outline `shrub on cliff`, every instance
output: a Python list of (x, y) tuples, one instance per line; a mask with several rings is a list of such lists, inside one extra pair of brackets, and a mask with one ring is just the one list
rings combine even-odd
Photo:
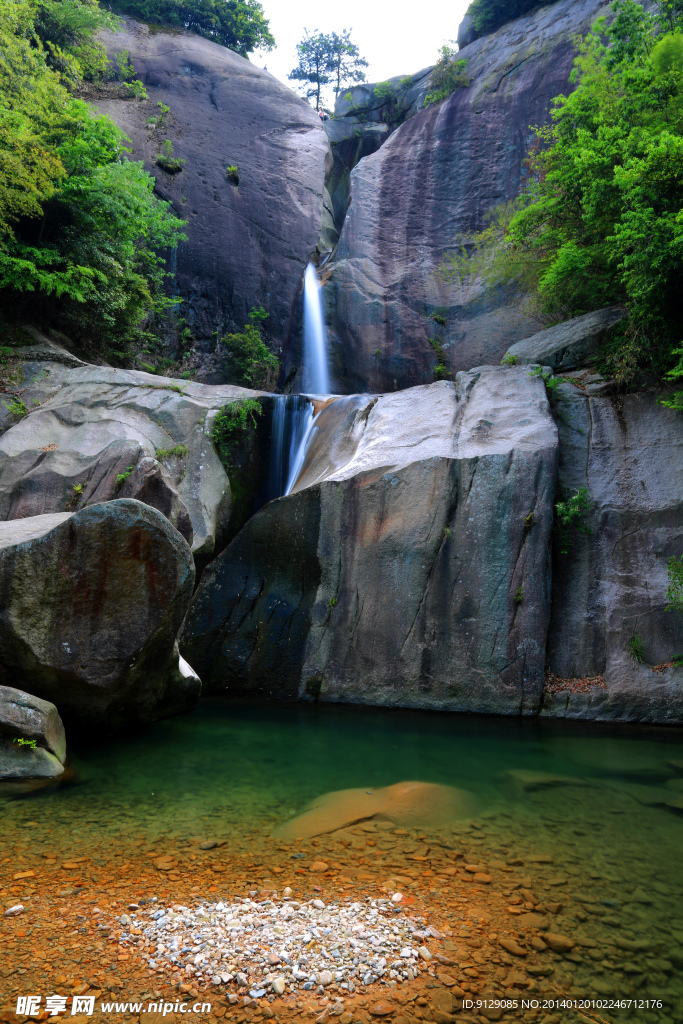
[(478, 35), (483, 35), (491, 33), (504, 24), (522, 16), (541, 6), (548, 5), (552, 0), (539, 3), (538, 0), (473, 0), (466, 13)]
[[(654, 376), (683, 379), (682, 323), (683, 319), (683, 48), (673, 3), (654, 16), (633, 0), (616, 0), (612, 7), (617, 17), (610, 26), (600, 17), (580, 47), (572, 76), (578, 87), (569, 95), (556, 98), (550, 124), (537, 130), (537, 140), (528, 157), (527, 187), (516, 206), (505, 207), (484, 236), (466, 243), (446, 262), (445, 275), (460, 274), (475, 250), (477, 267), (490, 281), (513, 280), (534, 296), (537, 311), (551, 323), (608, 305), (626, 304), (630, 317), (604, 354), (603, 369), (625, 388)], [(683, 391), (670, 404), (683, 409)], [(668, 31), (673, 17), (676, 31)]]
[(260, 390), (273, 390), (276, 384), (280, 366), (279, 359), (267, 347), (261, 336), (259, 324), (269, 316), (263, 308), (252, 308), (243, 332), (227, 334), (221, 341), (227, 355), (224, 365), (224, 372), (229, 382)]
[(187, 29), (231, 49), (245, 57), (256, 49), (270, 50), (276, 45), (259, 0), (110, 0), (109, 5), (113, 11), (131, 16), (147, 23)]
[[(125, 137), (110, 118), (96, 115), (84, 100), (75, 98), (64, 85), (78, 83), (93, 70), (93, 32), (103, 24), (94, 3), (67, 0), (30, 3), (23, 0), (5, 0), (0, 6), (0, 302), (6, 314), (58, 327), (107, 355), (124, 355), (129, 344), (144, 333), (145, 319), (168, 303), (161, 291), (164, 249), (177, 243), (182, 223), (170, 213), (170, 205), (153, 196), (154, 180), (140, 164), (126, 160)], [(78, 54), (85, 48), (88, 60), (83, 64)]]
[(468, 62), (468, 57), (454, 62), (453, 58), (457, 51), (444, 44), (439, 51), (440, 56), (431, 74), (430, 84), (431, 88), (425, 97), (424, 106), (439, 102), (448, 97), (457, 88), (467, 87), (470, 83), (465, 73)]

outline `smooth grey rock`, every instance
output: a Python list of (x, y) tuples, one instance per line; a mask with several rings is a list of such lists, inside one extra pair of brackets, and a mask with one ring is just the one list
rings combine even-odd
[[(543, 713), (563, 717), (652, 722), (683, 722), (683, 668), (670, 667), (653, 673), (652, 666), (666, 664), (683, 650), (683, 613), (666, 611), (667, 559), (683, 552), (683, 437), (680, 413), (662, 407), (655, 392), (605, 398), (585, 396), (574, 384), (563, 383), (557, 418), (560, 440), (558, 491), (570, 496), (583, 486), (589, 490), (594, 506), (587, 520), (593, 535), (576, 534), (568, 555), (554, 553), (552, 613), (548, 643), (548, 669), (563, 679), (604, 676), (607, 689), (595, 687), (587, 694), (564, 691), (544, 697)], [(635, 632), (645, 643), (645, 663), (636, 665), (629, 656), (628, 644)]]
[[(512, 343), (538, 332), (538, 322), (525, 314), (515, 291), (487, 290), (478, 278), (446, 283), (436, 274), (444, 258), (463, 237), (486, 226), (488, 211), (517, 196), (523, 187), (523, 160), (533, 137), (529, 126), (547, 122), (552, 98), (571, 89), (569, 77), (575, 53), (574, 37), (585, 32), (605, 7), (599, 0), (560, 0), (469, 44), (464, 53), (471, 85), (457, 90), (441, 103), (420, 110), (393, 132), (378, 151), (362, 160), (351, 173), (351, 200), (325, 290), (334, 388), (340, 392), (385, 391), (431, 382), (438, 357), (429, 341), (434, 338), (443, 348), (451, 372), (498, 362)], [(287, 351), (287, 367), (298, 365), (298, 351)], [(432, 314), (445, 318), (445, 327), (432, 320)]]
[[(231, 401), (263, 394), (238, 387), (201, 385), (134, 371), (100, 367), (57, 371), (24, 394), (30, 409), (37, 393), (43, 404), (18, 421), (0, 437), (0, 521), (73, 510), (121, 497), (134, 497), (160, 510), (191, 541), (194, 554), (208, 558), (222, 542), (231, 514), (231, 493), (228, 478), (214, 449), (211, 434), (216, 413)], [(156, 453), (178, 448), (187, 448), (187, 453), (156, 458)], [(131, 471), (122, 483), (117, 478)]]
[(549, 605), (549, 548), (558, 437), (542, 383), (522, 369), (481, 367), (450, 382), (379, 396), (351, 396), (327, 402), (317, 417), (318, 432), (292, 494), (264, 506), (205, 572), (189, 612), (181, 648), (212, 690), (338, 701), (516, 714), (534, 714), (541, 702)]
[[(12, 687), (0, 686), (0, 778), (53, 778), (62, 774), (66, 751), (66, 740), (63, 724), (54, 704)], [(26, 745), (19, 745), (14, 742), (18, 738), (35, 741), (37, 745), (34, 749)]]
[(555, 372), (574, 370), (587, 364), (597, 355), (600, 346), (611, 328), (624, 319), (626, 312), (622, 307), (607, 307), (563, 322), (540, 332), (511, 346), (504, 357), (513, 357), (517, 364), (540, 364), (551, 367)]
[[(262, 328), (274, 347), (283, 345), (295, 323), (305, 267), (316, 247), (320, 235), (325, 168), (331, 160), (327, 138), (318, 117), (310, 105), (266, 71), (230, 50), (188, 31), (153, 29), (127, 18), (123, 30), (101, 36), (110, 52), (128, 51), (136, 73), (148, 89), (149, 100), (116, 99), (106, 95), (92, 98), (99, 110), (112, 116), (132, 141), (132, 159), (141, 160), (156, 179), (156, 193), (173, 203), (176, 214), (186, 221), (187, 242), (180, 245), (170, 264), (172, 293), (183, 297), (183, 313), (201, 349), (212, 351), (212, 331), (242, 330), (251, 307), (264, 305), (269, 315)], [(171, 139), (176, 157), (186, 160), (181, 173), (171, 176), (156, 166), (156, 159), (166, 138)], [(147, 124), (149, 118), (158, 115), (160, 101), (171, 108), (160, 129)], [(239, 186), (226, 178), (227, 166), (238, 166)]]
[(199, 696), (199, 680), (188, 666), (179, 663), (176, 635), (186, 612), (194, 582), (194, 565), (188, 544), (158, 511), (138, 501), (122, 499), (87, 508), (68, 517), (48, 515), (0, 524), (0, 678), (55, 704), (64, 721), (107, 728), (148, 721), (189, 709)]

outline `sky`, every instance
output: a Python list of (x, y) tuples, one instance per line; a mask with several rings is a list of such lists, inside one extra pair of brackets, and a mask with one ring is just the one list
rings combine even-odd
[[(385, 0), (347, 0), (327, 6), (313, 0), (260, 0), (278, 48), (267, 54), (257, 52), (249, 58), (260, 67), (266, 66), (269, 71), (293, 89), (298, 84), (288, 80), (288, 74), (297, 64), (295, 45), (303, 38), (305, 29), (327, 33), (350, 28), (352, 40), (359, 46), (361, 55), (368, 60), (367, 77), (368, 82), (379, 82), (394, 76), (411, 74), (436, 62), (439, 47), (457, 37), (457, 29), (470, 0), (432, 0), (426, 9), (421, 10), (405, 0), (393, 4)], [(325, 102), (332, 107), (333, 94), (328, 91)]]

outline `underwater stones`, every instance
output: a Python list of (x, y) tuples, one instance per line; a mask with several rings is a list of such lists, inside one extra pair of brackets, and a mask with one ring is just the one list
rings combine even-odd
[(542, 382), (522, 368), (480, 367), (451, 381), (380, 396), (355, 395), (329, 401), (318, 414), (316, 434), (292, 493), (263, 507), (203, 574), (184, 628), (181, 647), (210, 690), (254, 695), (511, 714), (534, 714), (541, 701), (550, 576), (548, 556), (556, 455), (556, 430)]
[[(588, 785), (584, 780), (576, 777), (559, 775), (543, 772), (520, 769), (510, 769), (499, 774), (499, 779), (511, 782), (516, 789), (521, 792), (532, 792), (538, 790), (557, 787), (574, 786), (582, 787)], [(534, 858), (526, 858), (532, 862)], [(507, 862), (511, 864), (512, 860)]]
[(69, 515), (45, 516), (0, 523), (0, 587), (3, 597), (0, 619), (0, 669), (3, 678), (17, 681), (38, 696), (55, 704), (64, 721), (107, 729), (153, 720), (191, 708), (202, 688), (197, 676), (178, 654), (175, 638), (189, 601), (194, 580), (194, 565), (188, 544), (157, 510), (132, 499), (119, 499)]
[(376, 790), (350, 789), (324, 794), (314, 800), (305, 812), (275, 828), (274, 835), (282, 839), (308, 838), (336, 831), (357, 822), (369, 819), (388, 819), (397, 824), (418, 827), (445, 824), (470, 815), (474, 808), (474, 799), (471, 793), (451, 787), (428, 783), (404, 782)]
[(63, 724), (54, 704), (12, 687), (0, 685), (0, 779), (56, 778), (63, 774), (66, 751), (66, 740)]
[(554, 952), (562, 954), (571, 952), (576, 944), (573, 940), (563, 935), (555, 933), (544, 933), (542, 937), (549, 948)]
[(509, 937), (502, 937), (498, 940), (501, 947), (507, 952), (515, 956), (523, 957), (528, 955), (528, 950), (524, 949), (516, 940)]

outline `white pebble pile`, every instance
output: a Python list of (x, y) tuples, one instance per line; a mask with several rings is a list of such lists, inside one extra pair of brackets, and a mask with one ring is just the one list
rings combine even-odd
[[(151, 968), (166, 968), (190, 978), (233, 987), (235, 991), (254, 1000), (300, 989), (322, 991), (334, 982), (342, 989), (354, 992), (356, 984), (369, 985), (377, 982), (413, 980), (433, 957), (423, 942), (430, 937), (442, 937), (432, 927), (425, 928), (423, 920), (396, 911), (390, 899), (327, 905), (320, 899), (301, 902), (291, 899), (255, 901), (248, 898), (189, 907), (178, 905), (166, 908), (157, 903), (122, 916), (121, 946), (144, 942), (142, 953)], [(142, 937), (132, 933), (132, 929), (142, 929)]]

